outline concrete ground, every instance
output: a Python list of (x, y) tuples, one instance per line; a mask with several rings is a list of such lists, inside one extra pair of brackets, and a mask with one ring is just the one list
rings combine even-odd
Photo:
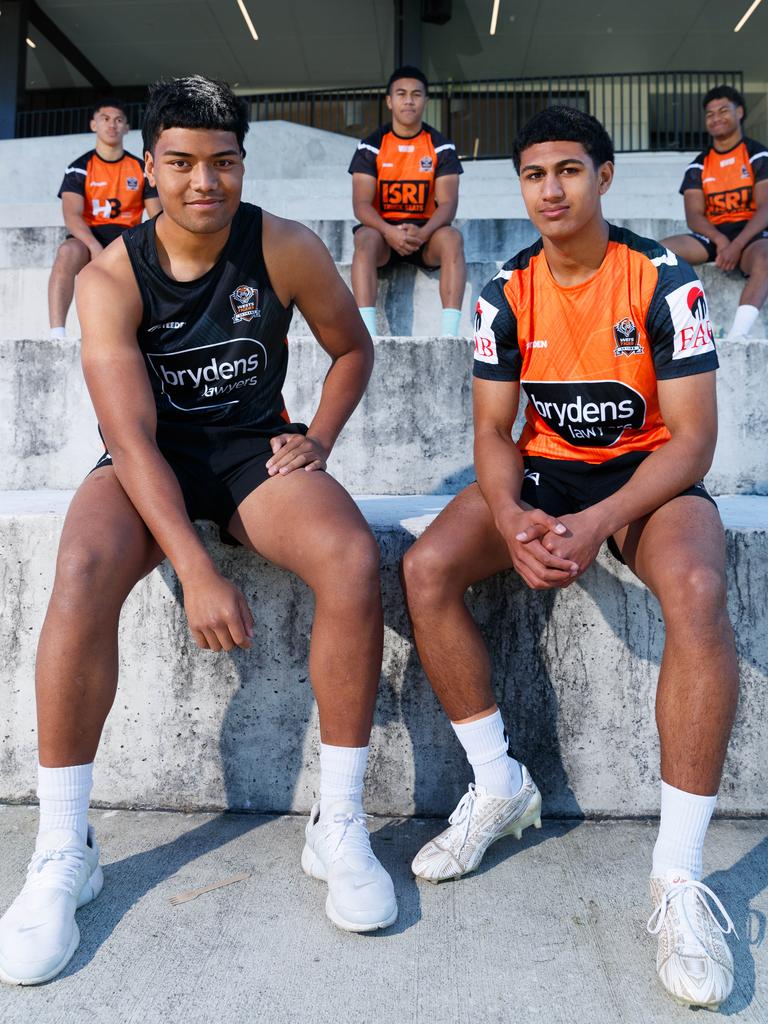
[[(691, 1020), (691, 1011), (670, 1002), (655, 977), (655, 940), (644, 931), (649, 911), (646, 880), (656, 824), (645, 821), (545, 821), (542, 831), (528, 830), (520, 844), (509, 838), (492, 849), (478, 874), (458, 883), (416, 885), (408, 867), (413, 854), (440, 826), (435, 820), (372, 820), (374, 850), (393, 875), (401, 906), (397, 925), (374, 937), (338, 932), (324, 916), (325, 886), (305, 877), (299, 869), (303, 818), (95, 810), (91, 816), (104, 852), (106, 886), (100, 898), (77, 914), (84, 941), (61, 978), (35, 989), (0, 988), (0, 1023), (59, 1024), (90, 1021), (114, 1024), (234, 1021), (316, 1024), (432, 1024), (672, 1024)], [(707, 883), (715, 889), (733, 917), (740, 939), (733, 943), (737, 987), (720, 1012), (739, 1022), (768, 1021), (768, 891), (768, 823), (764, 820), (716, 820), (711, 827), (706, 852)], [(4, 907), (20, 886), (36, 828), (36, 809), (0, 806), (0, 902)], [(173, 908), (168, 897), (248, 871), (251, 877)]]

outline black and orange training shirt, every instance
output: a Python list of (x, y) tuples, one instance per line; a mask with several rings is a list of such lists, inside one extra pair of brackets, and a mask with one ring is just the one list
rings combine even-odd
[(691, 267), (658, 243), (610, 225), (607, 252), (599, 269), (586, 283), (564, 288), (553, 278), (540, 240), (511, 259), (483, 289), (475, 311), (474, 376), (487, 380), (520, 381), (527, 396), (526, 423), (518, 445), (523, 454), (598, 464), (628, 452), (651, 452), (670, 440), (658, 403), (657, 382), (717, 369), (718, 361), (704, 292)]
[(429, 219), (435, 211), (434, 184), (436, 178), (446, 175), (464, 173), (453, 143), (429, 125), (423, 124), (421, 132), (412, 137), (401, 137), (394, 132), (392, 125), (388, 123), (359, 143), (348, 170), (350, 174), (361, 173), (371, 175), (378, 180), (373, 206), (383, 219), (394, 222)]
[(145, 200), (157, 197), (157, 191), (149, 182), (145, 173), (143, 160), (127, 152), (119, 159), (112, 161), (102, 159), (94, 148), (72, 162), (67, 168), (58, 195), (59, 199), (65, 191), (78, 194), (84, 198), (83, 218), (88, 226), (113, 225), (126, 228), (141, 224)]
[(768, 179), (768, 147), (754, 140), (745, 137), (735, 146), (725, 151), (719, 151), (712, 147), (698, 155), (686, 169), (680, 191), (682, 195), (688, 190), (703, 190), (705, 201), (705, 215), (712, 224), (747, 221), (752, 217), (756, 210), (754, 195), (754, 186), (756, 182)]

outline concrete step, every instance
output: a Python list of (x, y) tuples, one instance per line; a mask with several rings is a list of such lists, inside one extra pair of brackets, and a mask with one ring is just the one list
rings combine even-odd
[[(411, 266), (401, 265), (381, 271), (377, 301), (377, 333), (404, 336), (431, 336), (440, 329), (441, 313), (438, 271), (422, 271)], [(0, 321), (0, 338), (45, 337), (48, 333), (47, 290), (49, 271), (42, 267), (0, 268), (0, 308), (4, 312)], [(703, 266), (698, 269), (709, 300), (710, 312), (716, 331), (729, 329), (745, 281), (738, 272), (724, 274), (713, 266)], [(495, 274), (502, 261), (492, 260), (469, 261), (467, 265), (467, 282), (462, 307), (461, 331), (471, 336), (474, 305), (482, 288)], [(768, 303), (763, 309), (752, 336), (768, 336)], [(290, 330), (291, 337), (309, 333), (303, 317), (296, 312)], [(67, 328), (72, 337), (80, 334), (74, 303), (67, 318)], [(347, 285), (351, 280), (351, 263), (339, 263), (339, 270)]]
[[(120, 691), (103, 739), (94, 798), (114, 806), (184, 809), (223, 808), (306, 812), (316, 795), (318, 742), (316, 713), (306, 674), (312, 600), (303, 583), (242, 550), (222, 547), (208, 523), (199, 531), (224, 574), (243, 588), (256, 618), (253, 650), (214, 657), (193, 647), (187, 636), (178, 582), (166, 563), (136, 587), (121, 618)], [(663, 641), (660, 608), (630, 572), (605, 552), (579, 582), (564, 592), (531, 593), (511, 571), (478, 585), (467, 598), (492, 651), (495, 686), (516, 754), (528, 765), (541, 788), (549, 815), (644, 816), (658, 811), (658, 749), (652, 706)], [(357, 499), (381, 546), (386, 631), (384, 665), (372, 740), (367, 809), (380, 814), (447, 813), (466, 786), (468, 773), (454, 737), (423, 676), (413, 647), (398, 580), (398, 562), (407, 548), (448, 501), (448, 496), (374, 497)], [(69, 493), (37, 491), (0, 496), (0, 563), (5, 567), (0, 597), (0, 703), (7, 717), (0, 754), (0, 801), (33, 801), (35, 753), (33, 671), (36, 642), (51, 588), (57, 544)], [(763, 711), (768, 674), (768, 614), (765, 567), (768, 556), (768, 498), (733, 497), (720, 500), (728, 536), (729, 604), (741, 661), (742, 692), (719, 803), (722, 814), (764, 814), (768, 751)]]
[[(466, 259), (471, 262), (496, 261), (504, 262), (521, 249), (533, 243), (538, 235), (526, 217), (511, 218), (491, 217), (474, 219), (458, 218), (455, 223), (464, 236)], [(31, 227), (0, 226), (0, 268), (51, 267), (56, 251), (66, 233), (66, 229), (58, 224), (58, 217), (53, 223)], [(348, 217), (341, 219), (319, 220), (311, 219), (303, 222), (320, 237), (338, 263), (351, 263), (353, 253), (353, 228), (356, 221)], [(626, 227), (644, 237), (659, 238), (688, 231), (683, 220), (644, 218), (619, 218), (613, 222)]]
[[(376, 339), (376, 366), (366, 394), (344, 431), (332, 455), (330, 469), (350, 491), (394, 494), (453, 493), (472, 480), (471, 343), (461, 338), (410, 338), (382, 337)], [(78, 341), (54, 342), (46, 340), (0, 341), (0, 405), (7, 413), (0, 421), (0, 489), (75, 488), (101, 453), (94, 415), (81, 374)], [(764, 341), (721, 343), (719, 383), (720, 436), (714, 463), (707, 480), (714, 493), (768, 493), (768, 419), (764, 413), (760, 389), (754, 382), (768, 378), (768, 344)], [(284, 396), (292, 418), (309, 423), (315, 409), (329, 359), (312, 338), (294, 336)]]
[[(299, 866), (305, 821), (299, 817), (97, 811), (90, 813), (101, 847), (105, 878), (104, 894), (77, 914), (83, 942), (63, 975), (47, 985), (2, 990), (7, 1024), (82, 1024), (86, 1007), (101, 1007), (98, 1018), (111, 1024), (202, 1022), (219, 1021), (224, 997), (229, 1020), (276, 1024), (351, 1022), (401, 1024), (405, 1021), (498, 1024), (686, 1024), (699, 1019), (669, 999), (655, 977), (656, 938), (646, 935), (648, 872), (657, 825), (649, 821), (546, 821), (541, 831), (527, 830), (521, 843), (509, 837), (493, 846), (484, 857), (482, 870), (454, 885), (417, 884), (409, 868), (416, 851), (442, 826), (437, 820), (372, 820), (372, 847), (392, 877), (399, 904), (398, 923), (373, 940), (335, 929), (324, 915), (325, 887), (303, 875)], [(739, 936), (750, 935), (768, 913), (766, 822), (717, 819), (710, 825), (705, 846), (705, 882), (722, 898)], [(730, 937), (736, 965), (734, 991), (721, 1011), (735, 1024), (764, 1024), (768, 971), (768, 943)], [(0, 907), (5, 908), (20, 889), (37, 831), (37, 808), (2, 807), (3, 856), (0, 866)], [(248, 872), (248, 879), (174, 908), (167, 903), (172, 896)], [(319, 993), (308, 1008), (307, 991)]]

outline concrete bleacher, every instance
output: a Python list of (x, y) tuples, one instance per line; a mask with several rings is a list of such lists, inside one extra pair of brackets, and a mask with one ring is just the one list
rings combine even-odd
[[(166, 564), (135, 589), (121, 624), (121, 686), (99, 758), (95, 799), (119, 806), (183, 808), (233, 807), (267, 811), (307, 810), (316, 785), (317, 723), (305, 668), (312, 599), (300, 582), (245, 554), (220, 545), (208, 523), (199, 528), (225, 572), (242, 585), (256, 616), (256, 643), (250, 652), (215, 656), (197, 651), (188, 639), (177, 580)], [(418, 665), (399, 589), (396, 565), (409, 544), (471, 475), (470, 345), (466, 338), (435, 338), (440, 308), (436, 275), (401, 267), (381, 277), (376, 370), (367, 394), (338, 442), (330, 468), (358, 499), (381, 545), (385, 602), (385, 658), (372, 747), (369, 810), (386, 814), (442, 813), (451, 808), (466, 782), (466, 769)], [(0, 696), (8, 718), (0, 750), (0, 800), (31, 800), (35, 765), (33, 670), (35, 644), (51, 587), (57, 541), (71, 492), (99, 454), (94, 418), (80, 374), (77, 316), (69, 318), (71, 339), (59, 344), (47, 340), (46, 286), (49, 268), (63, 232), (55, 192), (65, 160), (89, 147), (90, 136), (0, 143), (0, 403), (0, 549), (4, 583), (0, 593)], [(492, 645), (496, 684), (515, 747), (543, 788), (548, 814), (643, 815), (657, 811), (657, 744), (653, 722), (653, 697), (663, 641), (658, 605), (632, 575), (604, 552), (594, 567), (566, 593), (532, 594), (510, 573), (474, 588), (470, 601)], [(762, 813), (768, 754), (760, 710), (768, 672), (768, 603), (765, 599), (768, 506), (768, 429), (760, 398), (768, 364), (768, 343), (757, 338), (720, 345), (720, 441), (708, 484), (719, 498), (728, 533), (729, 599), (742, 664), (743, 694), (719, 807), (726, 814)], [(316, 228), (348, 280), (351, 242), (348, 163), (351, 141), (295, 126), (256, 125), (246, 144), (260, 176), (246, 181), (246, 197)], [(509, 160), (467, 165), (459, 214), (470, 267), (462, 327), (469, 336), (471, 303), (499, 263), (532, 240)], [(621, 157), (605, 212), (639, 233), (658, 237), (683, 229), (678, 185), (686, 154)], [(290, 331), (291, 363), (284, 397), (294, 418), (310, 419), (328, 362), (297, 315)], [(739, 278), (703, 268), (715, 326), (728, 324), (741, 286)], [(768, 337), (768, 319), (752, 332)], [(34, 181), (17, 171), (36, 166)]]

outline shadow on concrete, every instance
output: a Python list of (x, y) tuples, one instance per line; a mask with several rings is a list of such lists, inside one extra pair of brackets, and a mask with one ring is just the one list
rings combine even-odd
[(740, 1013), (750, 1005), (755, 995), (756, 979), (753, 949), (762, 946), (766, 937), (766, 918), (762, 912), (751, 909), (750, 903), (768, 887), (768, 835), (748, 853), (729, 869), (712, 873), (703, 879), (704, 884), (711, 888), (721, 900), (732, 918), (738, 937), (729, 935), (728, 939), (734, 958), (735, 983), (732, 995), (720, 1009), (720, 1013), (726, 1016), (733, 1016)]

